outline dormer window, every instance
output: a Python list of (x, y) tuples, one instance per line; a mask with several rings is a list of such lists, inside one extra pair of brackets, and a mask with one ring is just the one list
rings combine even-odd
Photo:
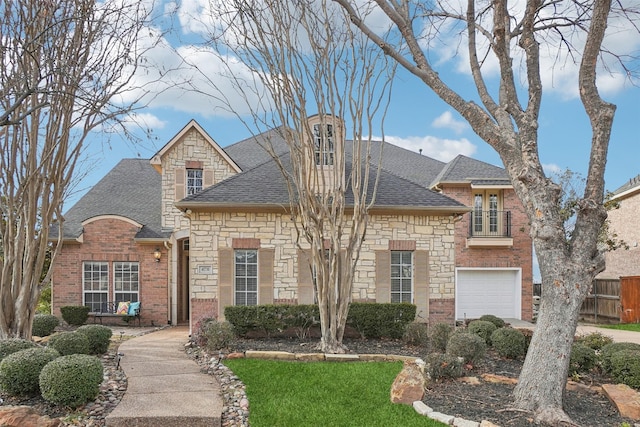
[(334, 138), (333, 125), (329, 124), (313, 124), (314, 148), (315, 160), (316, 166), (329, 166), (334, 164)]
[(186, 169), (187, 181), (186, 183), (187, 195), (195, 194), (201, 191), (203, 187), (203, 171), (200, 167), (199, 169), (192, 168)]

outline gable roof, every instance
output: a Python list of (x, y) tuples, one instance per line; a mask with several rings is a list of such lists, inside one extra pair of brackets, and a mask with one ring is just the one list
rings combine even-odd
[(151, 158), (150, 162), (160, 173), (161, 161), (162, 157), (174, 147), (181, 139), (184, 136), (190, 131), (194, 129), (202, 135), (207, 143), (226, 161), (227, 161), (231, 168), (238, 172), (242, 170), (227, 154), (193, 118)]
[(458, 155), (445, 166), (431, 183), (431, 188), (444, 183), (458, 183), (482, 185), (510, 185), (510, 179), (506, 171), (502, 168), (474, 159), (462, 155)]
[[(137, 239), (166, 239), (170, 233), (162, 232), (161, 221), (161, 176), (146, 159), (123, 159), (96, 184), (64, 215), (63, 240), (74, 240), (81, 237), (83, 230), (83, 222), (98, 216), (112, 215), (126, 218), (142, 225), (136, 236)], [(55, 225), (50, 232), (50, 239), (58, 239), (58, 229)]]

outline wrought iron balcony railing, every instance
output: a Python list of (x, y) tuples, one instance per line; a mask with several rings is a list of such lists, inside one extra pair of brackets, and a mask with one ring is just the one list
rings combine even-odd
[(489, 237), (498, 238), (502, 237), (507, 238), (511, 237), (511, 211), (498, 211), (494, 210), (486, 211), (476, 211), (469, 213), (471, 219), (469, 223), (469, 237)]

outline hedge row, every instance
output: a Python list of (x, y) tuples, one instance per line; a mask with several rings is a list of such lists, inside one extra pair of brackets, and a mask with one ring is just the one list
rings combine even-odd
[[(240, 336), (244, 336), (251, 331), (261, 332), (269, 336), (277, 334), (291, 328), (303, 335), (307, 333), (310, 328), (320, 324), (320, 317), (318, 305), (284, 305), (230, 306), (225, 308), (225, 319), (232, 324), (236, 333)], [(347, 320), (347, 325), (357, 330), (363, 338), (378, 338), (382, 337), (397, 338), (402, 337), (407, 325), (415, 319), (416, 305), (405, 303), (388, 303), (384, 304), (362, 303), (351, 303)]]

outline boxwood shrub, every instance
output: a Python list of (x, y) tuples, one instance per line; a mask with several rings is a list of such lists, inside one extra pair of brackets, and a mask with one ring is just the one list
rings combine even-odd
[(463, 358), (465, 363), (475, 364), (484, 358), (486, 351), (486, 345), (484, 340), (477, 335), (466, 332), (456, 332), (451, 335), (447, 344), (446, 354)]
[(584, 373), (591, 371), (595, 367), (597, 360), (597, 356), (595, 350), (579, 342), (574, 342), (571, 349), (569, 369), (569, 375)]
[(437, 323), (432, 327), (430, 329), (429, 334), (429, 338), (432, 351), (435, 351), (443, 353), (446, 352), (446, 348), (450, 335), (454, 332), (454, 328), (452, 325), (445, 323)]
[(488, 321), (494, 324), (498, 329), (504, 327), (505, 327), (506, 324), (504, 320), (494, 315), (488, 314), (486, 314), (481, 316), (478, 320), (484, 321)]
[(90, 308), (89, 306), (64, 306), (60, 308), (63, 320), (70, 325), (78, 326), (82, 325), (86, 322)]
[(89, 340), (85, 334), (78, 332), (65, 331), (51, 336), (48, 343), (49, 346), (57, 350), (63, 356), (74, 354), (89, 354), (90, 348)]
[(363, 338), (379, 338), (383, 337), (397, 339), (402, 338), (408, 324), (415, 320), (416, 310), (416, 306), (408, 303), (352, 303), (350, 307), (346, 323), (358, 331)]
[(7, 339), (0, 340), (0, 361), (10, 354), (14, 353), (18, 351), (34, 347), (37, 345), (32, 341), (19, 338), (9, 338)]
[(32, 327), (32, 335), (40, 337), (43, 337), (51, 335), (59, 324), (59, 320), (56, 316), (49, 314), (35, 314)]
[(613, 354), (610, 361), (611, 365), (611, 374), (614, 379), (619, 382), (627, 385), (636, 389), (640, 389), (640, 350), (622, 350)]
[(113, 333), (109, 327), (101, 325), (83, 325), (76, 330), (77, 333), (81, 333), (87, 337), (89, 344), (89, 354), (103, 354), (108, 351), (110, 343), (110, 339)]
[(512, 359), (515, 359), (524, 356), (526, 349), (526, 339), (524, 335), (520, 330), (508, 327), (496, 329), (492, 334), (491, 337), (492, 346), (500, 356)]
[(623, 342), (613, 342), (615, 343), (608, 344), (603, 347), (600, 352), (600, 360), (602, 368), (605, 373), (611, 373), (612, 366), (611, 363), (611, 359), (615, 353), (624, 350), (640, 350), (640, 344), (635, 343)]
[(39, 391), (39, 376), (43, 367), (61, 355), (55, 349), (43, 347), (34, 347), (13, 353), (4, 358), (0, 364), (0, 388), (7, 393), (14, 396), (25, 395), (36, 395)]
[(426, 362), (426, 370), (430, 378), (434, 380), (445, 378), (460, 378), (463, 374), (463, 367), (459, 357), (453, 355), (434, 352), (427, 355)]
[(99, 387), (103, 379), (103, 367), (101, 362), (97, 357), (83, 354), (73, 354), (60, 357), (47, 364), (40, 373), (39, 384), (42, 396), (46, 400), (55, 404), (74, 408), (88, 401), (95, 399), (99, 392)]
[(497, 328), (494, 323), (489, 321), (479, 320), (475, 320), (470, 322), (467, 328), (469, 332), (479, 336), (484, 340), (488, 347), (491, 345), (491, 335)]

